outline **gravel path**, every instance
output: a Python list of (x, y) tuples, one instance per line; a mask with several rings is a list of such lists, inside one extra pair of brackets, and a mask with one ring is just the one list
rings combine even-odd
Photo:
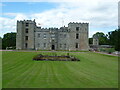
[(97, 53), (108, 55), (115, 56), (120, 56), (120, 55), (112, 54), (110, 54), (102, 52), (94, 52)]

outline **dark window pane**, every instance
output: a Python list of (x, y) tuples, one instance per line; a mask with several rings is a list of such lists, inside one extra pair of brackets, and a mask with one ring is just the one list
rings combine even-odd
[(28, 28), (26, 28), (26, 33), (28, 33)]
[(29, 23), (26, 23), (26, 26), (29, 26)]
[(76, 43), (76, 48), (78, 48), (78, 43)]
[(28, 46), (27, 42), (26, 44), (25, 42), (25, 48), (29, 47)]
[(76, 27), (76, 31), (79, 31), (79, 27)]
[(76, 39), (79, 39), (79, 34), (77, 32), (76, 37)]
[(25, 40), (28, 40), (28, 36), (27, 37), (26, 35)]

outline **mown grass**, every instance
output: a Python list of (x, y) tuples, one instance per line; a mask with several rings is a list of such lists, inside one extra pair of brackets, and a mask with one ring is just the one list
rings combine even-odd
[[(52, 55), (55, 53), (47, 52), (17, 52), (13, 51), (9, 52), (10, 51), (4, 51), (3, 54), (3, 82), (3, 88), (117, 88), (118, 86), (118, 58), (114, 56), (111, 56), (94, 53), (89, 52), (75, 53), (72, 52), (69, 54), (75, 56), (81, 60), (82, 61), (71, 62), (73, 61), (33, 61), (32, 58), (36, 55), (41, 53), (43, 54)], [(57, 52), (58, 55), (62, 55), (67, 54), (62, 52)]]

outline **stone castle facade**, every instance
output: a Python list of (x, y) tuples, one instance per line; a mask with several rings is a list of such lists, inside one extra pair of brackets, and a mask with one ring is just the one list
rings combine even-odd
[(35, 20), (31, 21), (33, 20), (26, 20), (22, 21), (17, 21), (17, 28), (16, 45), (16, 49), (23, 49), (21, 50), (27, 49), (44, 50), (87, 50), (89, 49), (88, 40), (88, 36), (89, 24), (87, 23), (77, 23), (73, 22), (72, 24), (71, 21), (68, 25), (68, 27), (60, 27), (59, 29), (57, 28), (43, 28), (36, 26), (36, 24)]

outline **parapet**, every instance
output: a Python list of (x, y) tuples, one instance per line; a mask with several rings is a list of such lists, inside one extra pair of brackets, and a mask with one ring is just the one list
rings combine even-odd
[(45, 28), (37, 27), (38, 29), (45, 30), (58, 30), (58, 28)]
[(84, 23), (78, 22), (71, 22), (67, 25), (73, 24), (71, 25), (76, 24), (81, 24), (79, 25), (84, 24), (90, 24), (86, 22), (87, 23), (82, 22)]
[(35, 22), (35, 18), (33, 21), (31, 20), (17, 20), (17, 22), (31, 22)]

